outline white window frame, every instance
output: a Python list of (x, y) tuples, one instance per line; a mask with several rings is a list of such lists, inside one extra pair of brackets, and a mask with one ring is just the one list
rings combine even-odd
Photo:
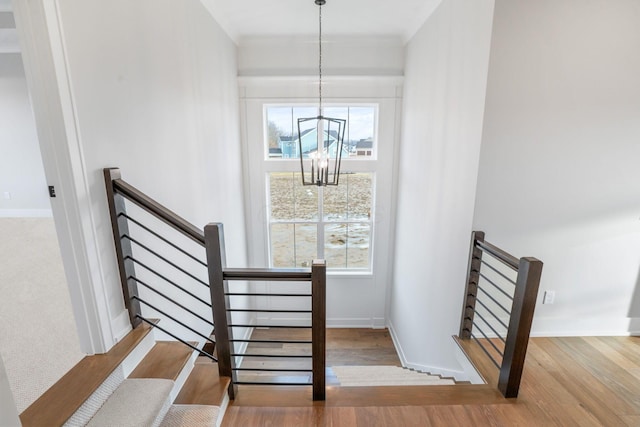
[[(340, 170), (354, 172), (374, 172), (375, 182), (372, 211), (372, 221), (374, 232), (370, 243), (371, 271), (328, 270), (327, 274), (332, 277), (332, 283), (356, 286), (364, 285), (387, 288), (392, 270), (395, 210), (396, 163), (399, 137), (402, 87), (402, 77), (329, 77), (324, 81), (325, 104), (378, 105), (377, 128), (377, 155), (372, 158), (351, 158), (344, 161)], [(285, 171), (298, 172), (300, 167), (299, 162), (276, 158), (266, 161), (268, 149), (264, 141), (265, 130), (264, 105), (302, 105), (317, 106), (317, 79), (305, 77), (240, 77), (241, 132), (243, 145), (245, 198), (250, 266), (262, 267), (270, 264), (267, 212), (267, 197), (268, 185), (265, 179), (268, 173)]]
[[(372, 174), (371, 203), (371, 216), (366, 220), (354, 220), (326, 221), (324, 213), (324, 187), (317, 187), (318, 220), (272, 220), (271, 215), (270, 180), (268, 176), (272, 173), (285, 172), (300, 172), (300, 158), (274, 158), (269, 156), (268, 129), (267, 111), (269, 108), (288, 107), (296, 108), (317, 107), (317, 104), (293, 102), (285, 103), (263, 103), (263, 162), (268, 163), (262, 166), (269, 171), (265, 173), (264, 181), (266, 187), (265, 191), (266, 219), (267, 228), (266, 235), (269, 267), (274, 267), (271, 239), (271, 226), (278, 223), (285, 224), (301, 224), (316, 225), (316, 256), (320, 259), (325, 259), (325, 234), (327, 225), (342, 224), (360, 224), (365, 223), (369, 225), (368, 268), (343, 268), (327, 266), (327, 271), (331, 273), (345, 274), (372, 274), (373, 255), (375, 248), (375, 223), (376, 177), (375, 165), (377, 160), (377, 156), (379, 116), (379, 104), (370, 102), (333, 102), (324, 104), (324, 108), (357, 107), (374, 107), (373, 139), (372, 156), (368, 157), (360, 156), (355, 156), (342, 159), (341, 176), (353, 172), (347, 167), (353, 162), (361, 162), (365, 170), (359, 170), (358, 173), (368, 173)], [(280, 170), (273, 170), (273, 166), (283, 168)], [(291, 170), (290, 164), (294, 164), (294, 171)], [(370, 165), (370, 170), (367, 170), (366, 164)]]

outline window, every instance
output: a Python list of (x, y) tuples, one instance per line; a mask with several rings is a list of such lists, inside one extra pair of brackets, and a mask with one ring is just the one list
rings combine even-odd
[[(265, 111), (265, 159), (285, 161), (282, 168), (271, 168), (266, 177), (267, 187), (267, 213), (270, 262), (273, 267), (308, 267), (315, 258), (326, 258), (328, 268), (334, 270), (371, 271), (373, 224), (372, 212), (375, 178), (374, 168), (358, 168), (357, 172), (349, 171), (348, 161), (343, 161), (340, 184), (336, 187), (303, 186), (300, 174), (285, 164), (299, 159), (299, 142), (297, 138), (297, 118), (317, 116), (317, 108), (301, 106), (266, 106)], [(343, 156), (343, 160), (371, 160), (376, 156), (377, 106), (351, 106), (332, 106), (325, 109), (324, 114), (330, 117), (347, 119)], [(303, 138), (303, 156), (305, 147)]]
[(370, 270), (371, 256), (370, 252), (372, 231), (371, 212), (374, 175), (370, 173), (346, 173), (341, 176), (340, 186), (334, 187), (302, 186), (300, 172), (271, 172), (268, 177), (270, 206), (269, 225), (269, 232), (271, 263), (274, 267), (308, 267), (314, 258), (323, 258), (327, 260), (327, 265), (329, 269)]
[[(299, 148), (297, 122), (298, 118), (315, 117), (318, 113), (317, 107), (297, 106), (267, 106), (265, 115), (266, 135), (266, 158), (275, 159), (279, 158), (288, 159), (299, 159)], [(334, 118), (347, 120), (347, 127), (345, 132), (343, 158), (365, 157), (370, 158), (375, 157), (375, 151), (374, 142), (376, 138), (377, 124), (377, 107), (369, 105), (363, 106), (333, 106), (324, 108), (324, 116)], [(304, 153), (306, 143), (311, 144), (310, 148), (316, 146), (316, 138), (305, 138), (305, 132), (311, 132), (313, 129), (302, 129), (303, 135), (302, 148)]]

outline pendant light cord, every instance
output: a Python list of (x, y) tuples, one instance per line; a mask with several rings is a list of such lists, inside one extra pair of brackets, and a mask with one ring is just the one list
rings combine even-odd
[(322, 103), (322, 5), (320, 2), (319, 7), (319, 116), (323, 116)]

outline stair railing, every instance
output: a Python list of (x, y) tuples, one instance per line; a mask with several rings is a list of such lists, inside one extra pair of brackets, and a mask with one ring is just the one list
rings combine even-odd
[[(212, 337), (215, 331), (207, 282), (199, 277), (207, 274), (207, 264), (198, 256), (182, 247), (176, 241), (156, 229), (149, 219), (139, 213), (137, 217), (127, 211), (127, 202), (133, 203), (180, 234), (188, 238), (204, 250), (204, 234), (198, 228), (121, 179), (119, 168), (104, 168), (104, 173), (108, 202), (120, 279), (123, 291), (125, 304), (133, 328), (145, 322), (212, 360), (217, 361), (213, 351), (216, 343)], [(142, 305), (147, 307), (176, 326), (173, 331), (159, 325), (143, 315)], [(197, 348), (193, 342), (179, 336), (175, 329), (184, 330), (204, 341), (204, 348)], [(161, 254), (161, 249), (169, 249), (184, 259), (190, 260), (190, 266), (179, 265), (175, 255)], [(143, 297), (139, 288), (147, 288), (149, 297)], [(152, 297), (162, 302), (164, 309), (156, 302), (152, 302)], [(206, 293), (192, 287), (206, 287)], [(137, 234), (132, 233), (131, 227), (136, 227)], [(177, 299), (189, 301), (181, 304)]]
[(462, 340), (473, 340), (499, 370), (498, 389), (507, 398), (517, 397), (522, 375), (543, 265), (541, 261), (532, 257), (517, 258), (486, 241), (484, 232), (474, 231), (471, 239), (466, 286), (459, 335)]
[[(230, 398), (233, 399), (238, 390), (237, 385), (299, 386), (308, 385), (313, 387), (313, 400), (325, 400), (326, 298), (326, 268), (324, 260), (313, 260), (312, 269), (234, 269), (225, 267), (224, 236), (222, 224), (208, 224), (205, 228), (205, 237), (209, 267), (209, 274), (215, 321), (217, 328), (217, 346), (219, 358), (220, 374), (231, 378)], [(312, 299), (309, 309), (268, 309), (237, 307), (230, 302), (232, 297), (255, 297)], [(254, 330), (260, 328), (311, 329), (311, 341), (301, 340), (292, 340), (237, 338), (234, 333), (237, 328)], [(241, 281), (278, 282), (311, 282), (310, 292), (280, 293), (268, 293), (250, 290), (235, 290), (230, 282)], [(286, 323), (274, 324), (239, 323), (233, 317), (233, 313), (306, 314), (310, 315), (310, 324), (304, 325)], [(275, 373), (294, 373), (307, 372), (312, 374), (312, 382), (262, 381), (244, 381), (238, 378), (238, 373), (245, 371)], [(238, 366), (236, 361), (248, 358), (311, 359), (311, 368), (267, 367), (252, 367), (246, 368)], [(278, 345), (283, 344), (307, 345), (311, 346), (310, 354), (289, 353), (267, 354), (244, 351), (251, 343)]]
[[(230, 398), (234, 400), (238, 385), (312, 385), (314, 400), (325, 400), (326, 300), (326, 266), (323, 260), (314, 261), (311, 269), (264, 269), (250, 268), (240, 269), (226, 268), (223, 224), (208, 224), (203, 231), (122, 180), (120, 170), (116, 168), (105, 168), (104, 173), (117, 260), (126, 307), (133, 327), (145, 322), (158, 329), (203, 355), (217, 361), (220, 375), (231, 378)], [(311, 330), (311, 341), (273, 340), (268, 342), (282, 344), (310, 344), (311, 355), (282, 355), (281, 357), (302, 357), (311, 359), (311, 369), (249, 369), (255, 371), (309, 372), (313, 375), (311, 383), (259, 382), (239, 382), (237, 373), (245, 369), (236, 365), (236, 360), (259, 355), (238, 352), (239, 345), (265, 341), (235, 338), (233, 332), (235, 328), (269, 327), (307, 328)], [(233, 317), (234, 312), (305, 313), (310, 315), (310, 325), (303, 326), (236, 324)], [(263, 310), (254, 308), (234, 307), (231, 303), (231, 297), (253, 297), (261, 296), (311, 299), (309, 310)], [(238, 292), (231, 289), (229, 283), (238, 281), (308, 282), (312, 285), (309, 293), (297, 292), (293, 294), (262, 293), (247, 291)], [(180, 235), (186, 237), (205, 252), (206, 262), (183, 248), (183, 244), (160, 233), (140, 218), (126, 212), (129, 201), (158, 219)], [(180, 327), (205, 340), (205, 346), (201, 349), (167, 329), (161, 327), (142, 315), (142, 306), (148, 307)], [(190, 303), (179, 303), (155, 284), (140, 278), (135, 268), (144, 270), (156, 280), (176, 290)], [(181, 277), (180, 281), (162, 273), (134, 254), (134, 246)], [(164, 301), (171, 304), (171, 309), (163, 310), (140, 295), (139, 285), (147, 289)], [(156, 244), (166, 246), (191, 262), (191, 267), (182, 266), (156, 249)], [(185, 315), (213, 328), (208, 336), (185, 323)], [(148, 244), (131, 235), (130, 226), (154, 239), (154, 244)], [(191, 285), (207, 287), (206, 299), (200, 291), (179, 284), (184, 280)], [(211, 317), (202, 316), (192, 305), (208, 307)], [(203, 280), (194, 269), (205, 267), (207, 279)], [(210, 337), (215, 334), (215, 343)]]

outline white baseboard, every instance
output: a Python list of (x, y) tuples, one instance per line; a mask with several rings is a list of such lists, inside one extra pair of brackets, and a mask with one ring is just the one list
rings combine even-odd
[(326, 323), (327, 328), (365, 328), (382, 329), (386, 328), (386, 320), (383, 318), (327, 318)]
[(116, 343), (120, 341), (123, 337), (127, 335), (132, 329), (129, 317), (129, 312), (125, 309), (117, 316), (112, 320), (112, 329), (115, 335), (113, 338)]
[(532, 326), (531, 337), (560, 337), (583, 336), (619, 336), (640, 335), (640, 318), (629, 318), (595, 317), (584, 316), (580, 317), (554, 318), (535, 318)]
[[(468, 376), (464, 371), (454, 370), (433, 366), (424, 365), (412, 362), (408, 360), (402, 347), (397, 337), (395, 330), (391, 321), (388, 321), (388, 327), (393, 342), (403, 367), (409, 368), (420, 371), (430, 373), (434, 375), (440, 375), (444, 377), (452, 377), (457, 381), (468, 381), (470, 380)], [(453, 341), (451, 345), (456, 345)]]
[(402, 347), (399, 342), (397, 335), (393, 326), (392, 322), (389, 320), (388, 325), (388, 327), (392, 341), (402, 364), (402, 366), (406, 366), (407, 362), (407, 360)]
[(52, 210), (50, 209), (0, 209), (0, 218), (49, 218), (53, 217)]

